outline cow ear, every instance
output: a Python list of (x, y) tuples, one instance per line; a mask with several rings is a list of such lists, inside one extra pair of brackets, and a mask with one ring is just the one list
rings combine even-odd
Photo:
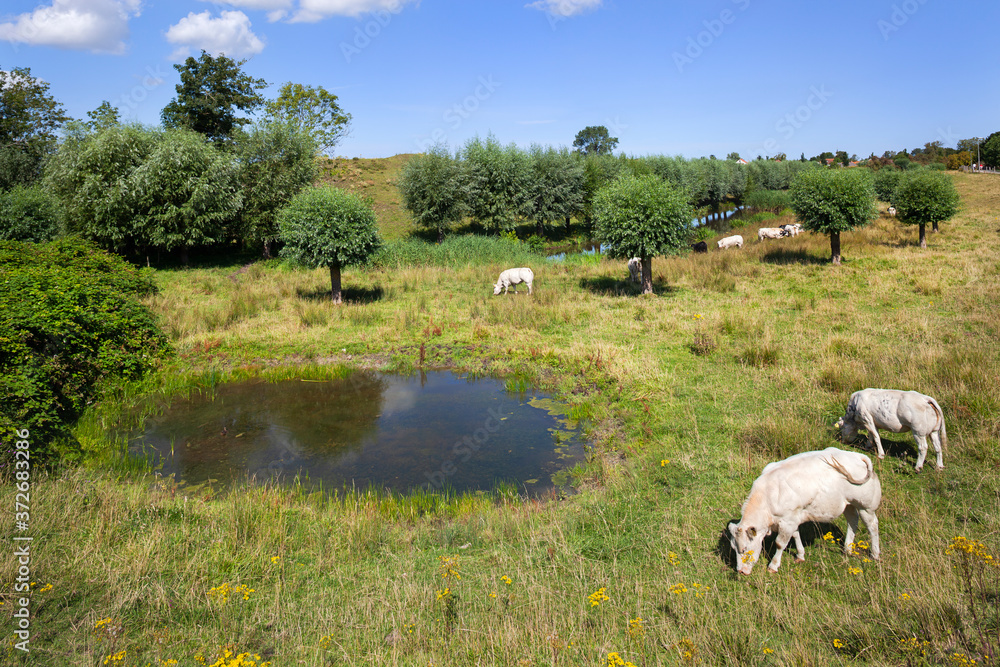
[(747, 534), (750, 539), (754, 539), (756, 536), (757, 532), (755, 528), (751, 527), (747, 530)]
[(728, 532), (732, 535), (735, 536), (738, 530), (739, 530), (737, 524), (732, 522), (730, 522), (727, 527)]

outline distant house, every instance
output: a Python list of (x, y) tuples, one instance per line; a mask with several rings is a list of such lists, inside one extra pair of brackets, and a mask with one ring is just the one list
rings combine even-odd
[(743, 159), (744, 158), (740, 158), (735, 162), (738, 164), (746, 165), (748, 164), (747, 160)]
[(848, 165), (848, 167), (857, 167), (859, 166), (859, 162), (857, 161), (850, 161)]
[(825, 159), (825, 163), (827, 166), (831, 166), (834, 162), (835, 158), (827, 158)]

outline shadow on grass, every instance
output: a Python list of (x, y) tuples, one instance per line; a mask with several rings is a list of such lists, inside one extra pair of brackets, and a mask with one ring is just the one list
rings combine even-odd
[[(344, 303), (355, 304), (365, 304), (374, 303), (382, 300), (385, 296), (384, 290), (380, 287), (367, 288), (363, 287), (348, 287), (342, 289), (342, 298)], [(306, 301), (319, 302), (329, 302), (331, 295), (331, 290), (328, 288), (324, 288), (309, 290), (298, 288), (296, 292), (297, 297)]]
[[(841, 549), (846, 535), (837, 525), (825, 522), (807, 522), (799, 526), (799, 532), (803, 545), (807, 552), (818, 542), (823, 542), (823, 535), (831, 532)], [(715, 553), (735, 574), (737, 563), (737, 553), (732, 547), (728, 530), (728, 523), (738, 523), (740, 519), (736, 518), (728, 522), (719, 536), (715, 549)], [(755, 566), (766, 568), (775, 552), (776, 533), (767, 536), (764, 540), (761, 554)], [(794, 539), (790, 539), (783, 554), (782, 563), (784, 564), (790, 559), (795, 560), (798, 556)]]
[(830, 257), (819, 257), (801, 249), (789, 249), (777, 248), (768, 251), (761, 257), (761, 261), (766, 263), (778, 265), (800, 264), (811, 265), (826, 265), (830, 264)]
[[(907, 464), (912, 468), (915, 464), (918, 453), (916, 445), (912, 439), (892, 440), (880, 436), (883, 448), (887, 458), (893, 458)], [(877, 451), (874, 445), (869, 443), (866, 437), (862, 436), (853, 443), (847, 445), (858, 450), (869, 456), (877, 466)], [(926, 465), (933, 467), (936, 460), (936, 453), (929, 435), (927, 440), (928, 446)]]
[[(601, 276), (594, 278), (582, 278), (579, 283), (580, 287), (598, 295), (609, 296), (641, 296), (641, 287), (627, 279), (619, 279), (609, 276)], [(652, 281), (653, 293), (659, 296), (665, 296), (678, 292), (677, 288), (667, 285), (666, 281), (662, 276), (658, 276)]]

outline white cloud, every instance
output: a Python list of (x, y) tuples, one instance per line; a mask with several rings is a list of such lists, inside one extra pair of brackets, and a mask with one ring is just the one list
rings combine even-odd
[(267, 18), (269, 22), (275, 22), (287, 16), (293, 5), (293, 0), (201, 0), (206, 2), (210, 2), (217, 5), (223, 5), (250, 10), (262, 10), (267, 12)]
[(525, 6), (527, 7), (544, 11), (556, 16), (568, 17), (573, 16), (596, 9), (602, 5), (603, 0), (538, 0)]
[(228, 56), (238, 58), (258, 54), (265, 48), (265, 42), (252, 32), (249, 18), (242, 11), (223, 11), (219, 18), (213, 18), (208, 10), (197, 14), (192, 12), (166, 31), (167, 42), (180, 46), (172, 55), (172, 59), (181, 59), (187, 56), (191, 49), (202, 49), (214, 55), (223, 53)]
[(122, 54), (126, 49), (126, 41), (129, 35), (128, 20), (139, 15), (141, 0), (53, 0), (51, 5), (40, 5), (31, 12), (20, 14), (8, 22), (0, 23), (0, 39), (15, 43), (50, 46), (75, 50), (85, 50), (101, 53)]
[(290, 22), (317, 22), (331, 16), (346, 16), (357, 17), (363, 14), (379, 11), (389, 12), (395, 14), (400, 12), (406, 4), (417, 2), (420, 0), (300, 0), (298, 11), (291, 17)]

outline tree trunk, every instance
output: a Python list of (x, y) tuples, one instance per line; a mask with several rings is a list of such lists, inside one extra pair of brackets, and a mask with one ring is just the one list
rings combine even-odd
[(544, 226), (541, 220), (538, 220), (536, 224), (537, 226), (537, 233), (540, 237), (544, 237)]
[(565, 219), (565, 228), (568, 233), (570, 230), (570, 220), (571, 220), (570, 216), (566, 216)]
[(934, 221), (932, 224), (932, 232), (938, 232), (939, 230), (938, 223), (939, 225), (938, 221)]
[(437, 232), (438, 230), (438, 244), (442, 243), (443, 241), (443, 229), (442, 227), (438, 227)]
[(640, 261), (641, 265), (641, 272), (642, 294), (652, 294), (653, 292), (652, 286), (651, 257), (642, 257)]
[(838, 267), (841, 263), (841, 249), (840, 236), (839, 232), (831, 232), (831, 242), (832, 264)]
[(271, 259), (272, 255), (271, 254), (271, 240), (263, 240), (263, 248), (262, 255), (264, 259)]
[(922, 249), (927, 249), (926, 234), (926, 225), (922, 223), (919, 226), (919, 244)]
[(180, 261), (186, 268), (189, 264), (189, 250), (187, 246), (180, 246)]
[(338, 262), (330, 265), (331, 285), (331, 300), (333, 304), (342, 304), (341, 274), (341, 268)]

